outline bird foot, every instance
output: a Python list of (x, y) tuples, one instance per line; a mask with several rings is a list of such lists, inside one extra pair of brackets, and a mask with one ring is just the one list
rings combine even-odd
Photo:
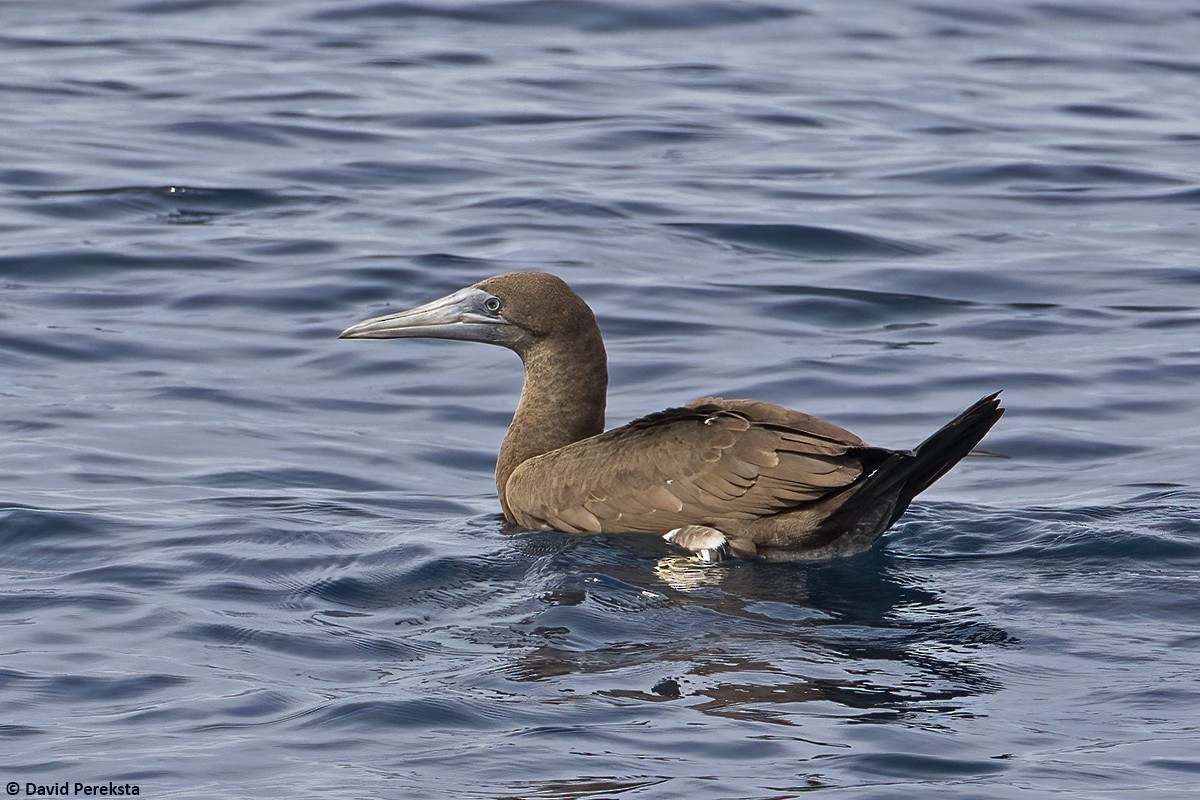
[(715, 563), (723, 560), (731, 555), (728, 540), (724, 533), (714, 528), (697, 525), (690, 525), (674, 529), (663, 536), (665, 540), (693, 553), (702, 561), (708, 563)]

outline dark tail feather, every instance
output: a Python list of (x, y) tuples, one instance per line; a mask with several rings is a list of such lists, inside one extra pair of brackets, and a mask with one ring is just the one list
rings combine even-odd
[(980, 400), (929, 437), (914, 450), (914, 459), (906, 464), (904, 482), (889, 524), (894, 523), (905, 511), (914, 497), (921, 493), (941, 477), (972, 450), (1003, 415), (1004, 409), (1000, 406), (999, 391)]
[[(926, 489), (972, 450), (1003, 414), (998, 392), (980, 400), (933, 434), (912, 452), (893, 452), (863, 481), (830, 499), (828, 515), (821, 521), (810, 540), (810, 549), (804, 551), (806, 560), (864, 552), (906, 511), (913, 498)], [(765, 555), (760, 547), (760, 555), (769, 558), (782, 557)]]

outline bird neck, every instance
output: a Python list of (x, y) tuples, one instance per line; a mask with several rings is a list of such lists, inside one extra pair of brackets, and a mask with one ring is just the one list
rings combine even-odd
[(512, 520), (506, 496), (506, 485), (513, 471), (527, 460), (603, 432), (607, 385), (607, 358), (599, 330), (592, 325), (589, 330), (576, 331), (569, 339), (548, 339), (537, 342), (521, 354), (524, 365), (524, 382), (519, 403), (499, 453), (496, 471), (497, 490), (506, 518)]

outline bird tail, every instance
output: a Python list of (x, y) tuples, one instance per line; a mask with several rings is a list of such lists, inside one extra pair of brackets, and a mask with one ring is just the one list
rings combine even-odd
[(999, 397), (1000, 391), (981, 399), (930, 436), (914, 450), (913, 458), (902, 467), (903, 483), (888, 525), (894, 523), (904, 512), (915, 497), (930, 486), (973, 450), (1004, 413)]
[(827, 499), (816, 508), (803, 508), (772, 519), (789, 527), (812, 525), (812, 533), (804, 548), (782, 548), (759, 545), (757, 555), (766, 560), (819, 560), (864, 552), (906, 511), (913, 498), (930, 486), (972, 450), (1003, 414), (998, 392), (980, 400), (934, 433), (911, 452), (888, 452), (869, 476), (845, 491)]

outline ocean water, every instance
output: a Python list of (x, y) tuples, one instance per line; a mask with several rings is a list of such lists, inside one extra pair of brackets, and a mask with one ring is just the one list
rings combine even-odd
[[(1200, 312), (1200, 12), (1194, 2), (778, 0), (291, 0), (17, 0), (0, 4), (0, 776), (17, 787), (111, 783), (157, 798), (791, 798), (1189, 798), (1200, 796)], [(980, 396), (1002, 388), (1009, 411), (984, 444), (995, 457), (969, 459), (927, 493), (871, 553), (820, 565), (698, 564), (650, 538), (506, 532), (494, 495), (492, 464), (521, 385), (518, 359), (499, 348), (448, 342), (336, 340), (345, 325), (514, 269), (548, 269), (569, 280), (598, 312), (611, 360), (610, 425), (706, 394), (763, 398), (824, 416), (881, 445), (907, 448)]]

